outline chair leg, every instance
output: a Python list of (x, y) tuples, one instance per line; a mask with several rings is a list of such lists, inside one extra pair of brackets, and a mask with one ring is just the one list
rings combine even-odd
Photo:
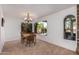
[(21, 42), (23, 45), (24, 43), (24, 39), (22, 37)]
[(26, 39), (25, 44), (25, 46), (28, 46), (28, 41)]
[(31, 46), (31, 42), (29, 40), (29, 48)]
[(36, 45), (36, 39), (34, 39), (34, 45)]
[(36, 42), (34, 40), (33, 43), (35, 47)]

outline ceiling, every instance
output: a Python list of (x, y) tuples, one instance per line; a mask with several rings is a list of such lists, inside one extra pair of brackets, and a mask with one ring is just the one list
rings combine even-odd
[(34, 19), (39, 18), (43, 16), (45, 16), (49, 14), (57, 12), (70, 7), (75, 6), (71, 4), (59, 4), (61, 5), (57, 4), (5, 4), (3, 5), (2, 5), (4, 17), (16, 17), (22, 19), (24, 18), (27, 12), (29, 12), (31, 17)]

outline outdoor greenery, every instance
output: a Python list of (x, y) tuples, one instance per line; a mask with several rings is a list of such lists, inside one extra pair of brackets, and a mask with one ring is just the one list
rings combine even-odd
[(47, 22), (38, 22), (36, 23), (35, 24), (35, 29), (36, 33), (43, 34), (47, 34)]

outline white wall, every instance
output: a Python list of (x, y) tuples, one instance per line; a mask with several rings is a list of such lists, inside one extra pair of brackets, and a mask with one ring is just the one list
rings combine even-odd
[(3, 13), (1, 5), (0, 6), (0, 52), (1, 52), (3, 47), (5, 38), (4, 27), (1, 27), (1, 20), (3, 16)]
[(21, 22), (24, 20), (16, 18), (12, 18), (8, 17), (10, 18), (5, 17), (5, 36), (6, 40), (4, 41), (11, 41), (20, 39), (21, 26)]
[[(1, 11), (0, 13), (0, 53), (2, 48), (1, 45)], [(1, 10), (1, 5), (0, 7), (0, 12)]]
[[(48, 20), (47, 18), (48, 24), (48, 35), (46, 36), (42, 36), (40, 37), (39, 35), (38, 37), (42, 38), (40, 39), (43, 40), (57, 45), (68, 49), (74, 51), (76, 51), (76, 45), (77, 47), (76, 42), (77, 41), (68, 40), (64, 39), (63, 36), (63, 31), (64, 33), (63, 28), (64, 30), (63, 26), (64, 24), (63, 23), (65, 16), (72, 14), (73, 15), (77, 16), (76, 13), (76, 6), (73, 6), (73, 7), (65, 9), (56, 13), (49, 15), (48, 16)], [(42, 19), (41, 17), (40, 19)]]

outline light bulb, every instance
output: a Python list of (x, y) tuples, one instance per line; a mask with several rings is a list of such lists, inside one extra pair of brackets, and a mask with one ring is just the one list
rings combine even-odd
[(24, 20), (28, 19), (26, 18), (25, 16)]

